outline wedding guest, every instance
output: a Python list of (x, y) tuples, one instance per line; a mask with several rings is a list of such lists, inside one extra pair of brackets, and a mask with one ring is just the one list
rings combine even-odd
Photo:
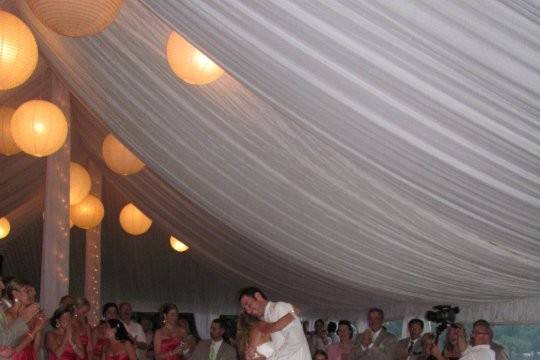
[(144, 360), (147, 346), (146, 344), (146, 340), (142, 326), (138, 323), (132, 320), (132, 308), (130, 303), (124, 302), (119, 305), (119, 316), (129, 335), (135, 346), (136, 350), (137, 359)]
[(163, 319), (162, 326), (160, 329), (156, 330), (154, 337), (154, 350), (156, 359), (161, 360), (179, 360), (183, 359), (183, 352), (187, 346), (184, 340), (187, 336), (187, 331), (184, 326), (178, 326), (178, 310), (176, 306), (177, 305), (165, 303), (161, 308), (160, 312)]
[(85, 360), (88, 359), (92, 359), (93, 343), (91, 337), (91, 328), (88, 322), (87, 316), (90, 310), (90, 304), (88, 300), (84, 298), (80, 297), (75, 300), (72, 325), (73, 335), (78, 337), (80, 343), (83, 349), (85, 356), (81, 359)]
[(436, 342), (436, 338), (434, 334), (430, 333), (425, 333), (420, 339), (420, 343), (422, 347), (422, 353), (418, 359), (421, 360), (445, 360), (445, 359), (440, 350)]
[(328, 345), (331, 344), (331, 338), (328, 336), (323, 319), (317, 319), (315, 322), (315, 332), (310, 338), (308, 342), (311, 353), (312, 355), (318, 350), (325, 350)]
[(351, 360), (369, 359), (378, 360), (389, 360), (393, 358), (394, 354), (394, 347), (397, 341), (396, 337), (390, 333), (383, 327), (384, 315), (383, 309), (373, 308), (369, 310), (367, 315), (368, 327), (359, 337), (360, 343), (352, 349), (350, 356)]
[(327, 354), (328, 360), (346, 360), (351, 351), (353, 347), (352, 341), (353, 333), (353, 328), (351, 322), (346, 320), (339, 321), (337, 333), (339, 337), (339, 342), (330, 344), (327, 348)]
[(111, 319), (104, 322), (107, 326), (106, 331), (105, 331), (108, 342), (104, 349), (102, 357), (103, 360), (135, 360), (137, 359), (135, 350), (128, 333), (122, 322), (116, 319)]
[(398, 342), (395, 349), (395, 353), (394, 360), (417, 360), (422, 354), (423, 351), (420, 340), (424, 327), (424, 322), (419, 319), (413, 319), (408, 322), (408, 327), (409, 337), (403, 339)]
[(317, 350), (314, 354), (313, 356), (313, 360), (327, 360), (329, 359), (327, 353), (325, 351), (321, 350)]
[(140, 323), (143, 329), (147, 346), (147, 350), (145, 356), (146, 359), (154, 359), (153, 342), (154, 334), (152, 321), (148, 318), (145, 317), (141, 318)]
[(458, 360), (466, 349), (468, 343), (463, 325), (459, 323), (454, 323), (449, 326), (447, 330), (446, 337), (445, 345), (443, 349), (443, 355), (446, 359), (451, 360)]
[(72, 306), (58, 308), (50, 319), (50, 323), (53, 328), (54, 329), (46, 334), (45, 345), (49, 356), (49, 360), (71, 360), (82, 359), (85, 355), (84, 351), (77, 337), (73, 335), (72, 326)]
[(339, 343), (339, 337), (336, 332), (338, 327), (338, 326), (335, 322), (331, 321), (329, 321), (327, 327), (327, 331), (332, 343)]
[(210, 331), (210, 335), (211, 339), (207, 340), (203, 340), (198, 343), (191, 357), (192, 360), (205, 360), (209, 359), (214, 360), (237, 360), (237, 354), (235, 349), (225, 341), (223, 337), (225, 333), (225, 323), (220, 319), (214, 319), (211, 324)]
[(107, 328), (109, 327), (107, 321), (113, 319), (118, 319), (118, 306), (114, 303), (106, 303), (102, 308), (102, 319), (98, 325), (93, 329), (92, 334), (92, 350), (92, 356), (94, 360), (101, 360), (104, 348), (109, 342), (106, 333)]
[(490, 326), (488, 322), (484, 320), (479, 320), (474, 323), (473, 328), (472, 334), (473, 346), (469, 346), (463, 353), (460, 359), (465, 360), (495, 360), (495, 352), (491, 348), (490, 344), (492, 336), (492, 331)]

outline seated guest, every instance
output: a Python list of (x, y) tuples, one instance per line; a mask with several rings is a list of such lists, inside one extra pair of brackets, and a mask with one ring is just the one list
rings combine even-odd
[(394, 348), (397, 342), (397, 340), (395, 336), (387, 331), (383, 326), (384, 316), (384, 312), (378, 308), (373, 308), (369, 310), (367, 315), (368, 327), (363, 333), (359, 335), (359, 343), (355, 345), (349, 357), (352, 360), (368, 359), (372, 360), (389, 360), (393, 359), (394, 353)]
[(210, 329), (210, 340), (203, 340), (198, 343), (191, 357), (192, 360), (237, 360), (237, 355), (236, 350), (224, 340), (225, 324), (222, 319), (216, 319), (212, 321)]
[(484, 320), (480, 320), (475, 322), (473, 326), (472, 337), (473, 347), (469, 346), (463, 353), (460, 359), (467, 360), (495, 360), (495, 352), (490, 348), (491, 330), (488, 322)]
[(325, 350), (327, 346), (331, 343), (331, 339), (328, 337), (324, 322), (321, 318), (315, 321), (315, 331), (309, 339), (308, 343), (312, 356), (316, 350)]
[(328, 360), (328, 356), (326, 352), (322, 350), (318, 350), (314, 353), (313, 358), (313, 360)]
[(482, 325), (486, 328), (489, 329), (490, 345), (491, 351), (492, 349), (495, 353), (495, 359), (498, 360), (509, 360), (509, 357), (505, 350), (504, 346), (494, 342), (493, 339), (493, 333), (489, 323), (487, 321), (483, 320), (478, 320), (473, 324), (473, 328), (478, 325)]
[(122, 322), (116, 319), (111, 319), (104, 322), (108, 326), (105, 332), (108, 342), (105, 346), (102, 357), (103, 360), (137, 360), (136, 355), (135, 348), (131, 342), (129, 335)]
[(446, 359), (451, 360), (458, 360), (467, 347), (467, 340), (463, 324), (455, 323), (450, 325), (447, 330), (446, 337), (445, 346), (443, 350), (443, 355)]
[(339, 337), (339, 342), (331, 344), (327, 347), (327, 358), (330, 360), (346, 360), (353, 347), (352, 341), (353, 333), (353, 328), (351, 323), (347, 320), (340, 320), (339, 323), (337, 332)]
[(156, 359), (161, 360), (180, 360), (184, 358), (183, 353), (187, 346), (185, 340), (187, 336), (187, 332), (185, 328), (178, 325), (178, 310), (176, 306), (177, 305), (165, 303), (161, 308), (160, 312), (163, 319), (163, 326), (154, 333), (154, 351)]
[(338, 327), (336, 323), (332, 321), (330, 321), (327, 326), (327, 331), (332, 343), (339, 343), (340, 340), (338, 335), (336, 333)]
[(136, 348), (136, 352), (138, 360), (142, 360), (145, 358), (146, 348), (145, 336), (141, 325), (138, 323), (132, 320), (132, 308), (130, 303), (124, 302), (119, 305), (119, 317), (126, 329)]
[(394, 358), (396, 360), (417, 360), (423, 351), (420, 340), (424, 327), (424, 322), (419, 319), (413, 319), (408, 322), (408, 327), (409, 337), (406, 338), (399, 341), (396, 346)]
[(50, 319), (50, 323), (53, 328), (54, 329), (46, 334), (45, 345), (48, 352), (48, 360), (71, 360), (82, 359), (85, 355), (84, 351), (81, 345), (78, 337), (74, 336), (72, 329), (72, 306), (58, 308)]

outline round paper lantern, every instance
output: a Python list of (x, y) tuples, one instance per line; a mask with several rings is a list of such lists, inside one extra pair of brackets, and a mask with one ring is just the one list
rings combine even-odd
[(178, 252), (184, 252), (188, 250), (189, 248), (188, 246), (184, 244), (184, 243), (173, 236), (170, 236), (170, 244), (173, 249)]
[(70, 207), (70, 214), (73, 224), (83, 229), (89, 229), (98, 225), (102, 220), (104, 216), (104, 207), (102, 203), (98, 198), (90, 194), (86, 197), (79, 203)]
[(105, 138), (102, 145), (102, 154), (106, 164), (113, 171), (122, 175), (131, 175), (138, 172), (144, 168), (145, 164), (141, 161), (129, 150), (111, 134), (108, 134)]
[(129, 203), (122, 209), (119, 216), (119, 220), (122, 228), (128, 233), (135, 236), (140, 235), (144, 233), (149, 229), (152, 224), (152, 220), (150, 219), (133, 204)]
[(23, 151), (31, 155), (38, 157), (48, 156), (61, 148), (65, 142), (68, 130), (68, 125), (62, 110), (51, 102), (40, 100), (31, 100), (21, 105), (14, 113), (11, 120), (11, 132), (17, 146)]
[(82, 201), (89, 193), (92, 185), (90, 176), (86, 169), (82, 166), (74, 162), (70, 162), (70, 205), (74, 205)]
[(7, 218), (3, 217), (1, 218), (0, 219), (0, 239), (2, 239), (6, 237), (9, 234), (10, 230), (10, 224)]
[(114, 21), (121, 7), (123, 0), (26, 0), (29, 6), (37, 17), (48, 27), (59, 34), (74, 37), (88, 36), (98, 34)]
[(195, 85), (202, 85), (207, 84), (216, 80), (224, 74), (223, 69), (216, 64), (177, 33), (172, 31), (167, 43), (167, 58), (171, 68), (177, 76), (187, 83)]
[(0, 106), (0, 153), (9, 156), (13, 155), (21, 151), (13, 139), (11, 132), (11, 118), (15, 111), (15, 109), (8, 107)]
[(0, 11), (0, 90), (7, 90), (18, 86), (25, 82), (32, 74), (37, 66), (38, 58), (38, 50), (36, 41), (32, 33), (23, 21), (14, 15), (5, 11)]

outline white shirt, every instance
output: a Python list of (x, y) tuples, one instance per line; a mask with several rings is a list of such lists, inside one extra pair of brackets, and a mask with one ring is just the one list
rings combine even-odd
[(212, 348), (213, 350), (214, 358), (212, 359), (216, 359), (220, 348), (223, 342), (223, 340), (216, 341), (212, 340), (210, 345), (209, 354), (212, 354)]
[[(267, 360), (311, 360), (311, 356), (308, 344), (305, 337), (302, 326), (299, 320), (296, 317), (295, 320), (282, 330), (271, 334), (273, 346), (277, 351)], [(291, 304), (280, 302), (268, 302), (268, 303), (265, 309), (263, 320), (269, 322), (274, 322), (278, 320), (283, 316), (293, 311)]]
[[(146, 336), (141, 325), (134, 321), (130, 321), (128, 325), (123, 321), (122, 321), (129, 335), (134, 338), (136, 342), (141, 342), (146, 343)], [(136, 348), (136, 355), (139, 360), (141, 360), (145, 359), (145, 355), (146, 351), (141, 349)]]
[(490, 345), (488, 344), (486, 345), (479, 345), (472, 347), (468, 347), (466, 351), (462, 355), (459, 360), (495, 360), (495, 352), (490, 349)]

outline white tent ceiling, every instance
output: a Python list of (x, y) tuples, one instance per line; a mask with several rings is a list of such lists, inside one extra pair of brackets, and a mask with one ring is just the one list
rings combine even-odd
[[(194, 262), (226, 274), (231, 284), (223, 289), (222, 304), (211, 303), (212, 312), (232, 307), (237, 284), (257, 284), (276, 297), (283, 297), (319, 314), (353, 314), (373, 305), (382, 305), (397, 315), (436, 303), (457, 303), (497, 321), (540, 321), (540, 12), (533, 2), (379, 1), (196, 1), (127, 0), (115, 22), (99, 36), (78, 39), (59, 36), (43, 26), (22, 1), (16, 1), (19, 14), (34, 30), (41, 52), (55, 73), (62, 77), (82, 104), (75, 107), (75, 123), (88, 153), (96, 160), (105, 129), (109, 128), (149, 166), (143, 173), (123, 179), (109, 175), (120, 193), (135, 200), (166, 230), (181, 234), (192, 245)], [(169, 69), (165, 55), (165, 41), (174, 28), (220, 64), (228, 74), (213, 84), (195, 88), (178, 80)], [(141, 303), (154, 304), (168, 299), (156, 297), (171, 293), (155, 291), (141, 294)], [(202, 293), (215, 294), (215, 283), (201, 280)], [(169, 275), (166, 268), (147, 273), (149, 280)], [(201, 300), (187, 294), (178, 294), (184, 304)], [(121, 287), (123, 277), (113, 271), (111, 283)]]

